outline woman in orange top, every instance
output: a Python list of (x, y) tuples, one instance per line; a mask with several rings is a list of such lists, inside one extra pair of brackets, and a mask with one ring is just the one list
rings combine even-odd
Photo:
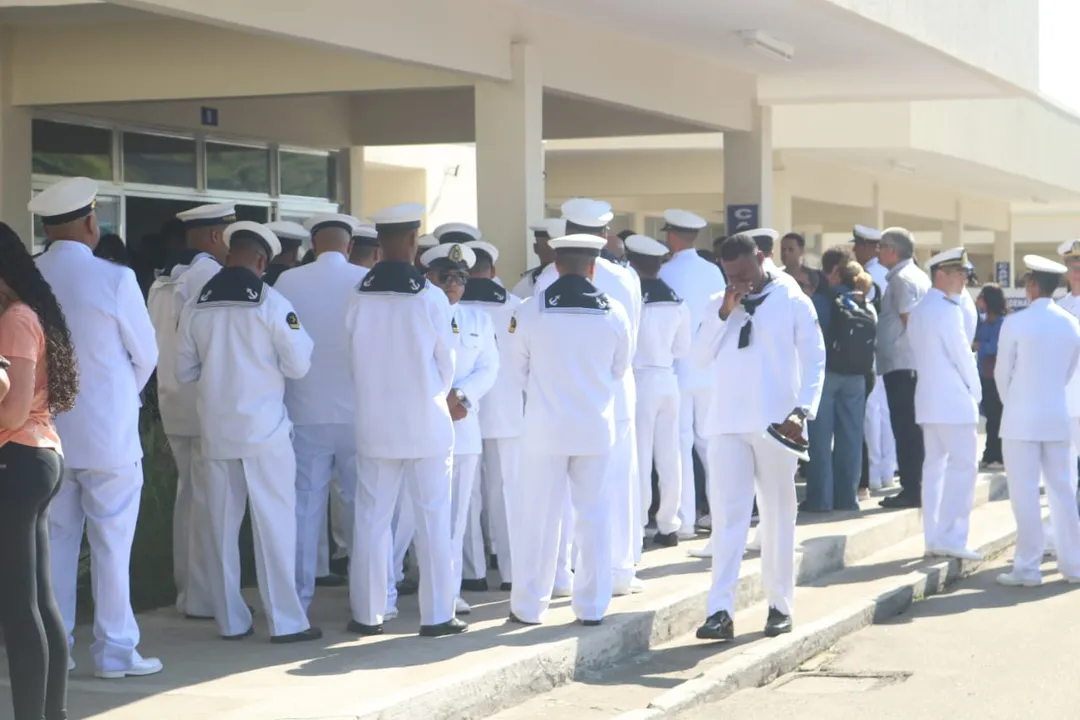
[(51, 417), (74, 407), (78, 386), (74, 353), (65, 319), (52, 292), (16, 232), (0, 222), (0, 354), (7, 362), (8, 390), (0, 396), (0, 615), (7, 652), (15, 720), (64, 720), (66, 716), (67, 673), (69, 660), (67, 637), (51, 586), (47, 518), (48, 505), (59, 488), (62, 469), (61, 445)]

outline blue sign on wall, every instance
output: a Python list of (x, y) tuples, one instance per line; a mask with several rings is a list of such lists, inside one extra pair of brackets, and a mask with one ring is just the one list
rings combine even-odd
[(759, 227), (759, 206), (756, 204), (738, 204), (736, 205), (728, 205), (726, 209), (726, 222), (725, 231), (729, 236), (742, 231), (755, 229)]
[(201, 121), (202, 125), (212, 127), (218, 127), (218, 109), (216, 108), (203, 106), (201, 109)]
[(995, 282), (1003, 288), (1007, 288), (1011, 286), (1010, 279), (1010, 271), (1011, 263), (1008, 261), (1000, 261), (995, 263)]

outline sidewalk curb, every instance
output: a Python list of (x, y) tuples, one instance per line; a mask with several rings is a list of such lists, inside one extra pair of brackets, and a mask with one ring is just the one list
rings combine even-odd
[(976, 548), (985, 558), (980, 561), (941, 560), (896, 579), (895, 586), (871, 599), (855, 603), (825, 618), (795, 629), (791, 634), (738, 654), (699, 676), (667, 691), (652, 701), (647, 708), (617, 715), (616, 720), (657, 720), (671, 718), (692, 708), (721, 700), (739, 691), (765, 685), (782, 675), (797, 670), (801, 665), (834, 645), (845, 636), (901, 613), (917, 601), (940, 592), (949, 584), (975, 573), (1014, 544), (1016, 532), (1013, 528)]

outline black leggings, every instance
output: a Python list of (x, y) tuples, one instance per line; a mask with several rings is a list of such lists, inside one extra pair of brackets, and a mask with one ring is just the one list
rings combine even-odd
[(66, 631), (54, 597), (50, 576), (47, 508), (60, 486), (62, 459), (54, 450), (31, 447), (10, 442), (0, 447), (0, 616), (7, 652), (15, 720), (65, 720), (66, 714), (67, 677), (69, 656)]

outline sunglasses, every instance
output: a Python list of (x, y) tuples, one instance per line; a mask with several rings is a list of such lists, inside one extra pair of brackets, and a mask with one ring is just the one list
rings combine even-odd
[(467, 274), (461, 272), (447, 271), (440, 271), (437, 276), (437, 280), (440, 285), (456, 284), (464, 286), (467, 282), (468, 278)]

